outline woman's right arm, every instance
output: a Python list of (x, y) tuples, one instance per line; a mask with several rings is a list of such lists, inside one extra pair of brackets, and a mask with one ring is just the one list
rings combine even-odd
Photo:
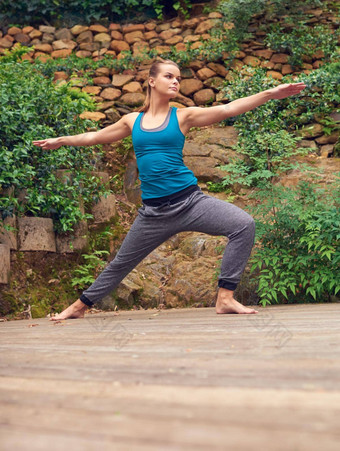
[(96, 132), (91, 132), (70, 136), (65, 136), (35, 141), (33, 141), (33, 144), (45, 150), (57, 149), (62, 146), (91, 146), (99, 144), (111, 143), (122, 139), (130, 135), (132, 130), (131, 121), (130, 114), (123, 116), (119, 121)]

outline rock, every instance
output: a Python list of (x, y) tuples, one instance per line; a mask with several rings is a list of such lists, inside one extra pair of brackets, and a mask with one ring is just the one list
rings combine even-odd
[(164, 23), (160, 23), (162, 24), (157, 25), (155, 29), (157, 33), (159, 33), (163, 31), (167, 30), (171, 27), (170, 23), (166, 22)]
[(279, 54), (273, 54), (270, 60), (271, 62), (276, 63), (281, 63), (283, 64), (288, 63), (289, 55), (281, 53), (277, 53)]
[[(36, 52), (34, 55), (34, 59), (38, 59), (42, 62), (45, 62), (51, 59), (52, 55), (43, 53), (41, 52)], [(61, 81), (59, 84), (66, 83)]]
[(53, 228), (53, 222), (51, 218), (29, 217), (18, 218), (18, 227), (19, 251), (43, 251), (56, 252), (56, 245), (55, 236)]
[(118, 121), (121, 117), (119, 113), (116, 109), (112, 108), (110, 108), (104, 111), (106, 116), (106, 117), (110, 123), (114, 123)]
[(196, 18), (193, 18), (183, 21), (182, 26), (185, 29), (189, 28), (190, 29), (195, 28), (199, 23), (200, 22), (198, 18), (194, 17)]
[(64, 28), (57, 30), (55, 33), (55, 38), (58, 40), (70, 40), (73, 38), (73, 34), (71, 33), (69, 29), (65, 28)]
[(243, 59), (243, 63), (250, 66), (255, 67), (260, 66), (261, 62), (260, 59), (253, 56), (247, 56)]
[(198, 91), (203, 88), (203, 82), (197, 79), (185, 79), (181, 81), (180, 90), (180, 91), (184, 96), (188, 96)]
[(145, 30), (147, 31), (151, 31), (155, 29), (157, 25), (156, 24), (155, 22), (149, 22), (145, 24)]
[(73, 50), (77, 45), (77, 43), (71, 40), (63, 39), (62, 39), (58, 41), (54, 41), (52, 45), (54, 50), (70, 49)]
[(197, 75), (199, 78), (199, 79), (203, 81), (208, 79), (209, 78), (213, 77), (217, 74), (214, 71), (207, 67), (206, 67), (197, 71)]
[(210, 104), (215, 100), (215, 94), (213, 90), (208, 88), (199, 91), (194, 94), (194, 100), (197, 105), (201, 105)]
[(151, 31), (145, 32), (144, 35), (145, 40), (149, 41), (153, 38), (158, 38), (158, 33), (157, 33), (153, 30)]
[(185, 108), (185, 106), (177, 102), (171, 101), (170, 101), (169, 105), (174, 107), (177, 108)]
[(170, 52), (171, 50), (170, 46), (164, 45), (158, 45), (154, 47), (154, 49), (157, 53), (159, 55), (161, 54)]
[(145, 95), (137, 92), (138, 93), (130, 93), (122, 94), (124, 95), (120, 98), (120, 102), (125, 103), (129, 106), (140, 106), (144, 103), (145, 99)]
[(0, 284), (7, 284), (9, 283), (10, 271), (10, 246), (7, 244), (0, 244)]
[(150, 50), (149, 45), (147, 42), (143, 41), (138, 41), (134, 43), (132, 47), (133, 54), (135, 57), (137, 56), (141, 56), (149, 50)]
[(133, 31), (133, 32), (125, 34), (124, 38), (125, 40), (128, 44), (132, 44), (138, 41), (142, 41), (144, 40), (144, 36), (142, 32), (140, 31)]
[(336, 122), (340, 122), (340, 113), (336, 111), (333, 112), (329, 115), (331, 119), (332, 119)]
[(122, 33), (118, 31), (111, 31), (111, 38), (114, 40), (123, 40), (124, 38)]
[(109, 25), (109, 29), (110, 31), (113, 30), (121, 30), (121, 26), (120, 24), (116, 24), (112, 23)]
[(137, 92), (142, 93), (143, 91), (142, 87), (139, 82), (133, 81), (123, 86), (123, 93), (135, 93)]
[(180, 42), (176, 44), (175, 47), (177, 51), (177, 52), (182, 51), (186, 51), (186, 44), (182, 43), (184, 42)]
[(56, 234), (56, 247), (58, 253), (72, 253), (77, 251), (81, 251), (85, 250), (89, 243), (87, 221), (79, 221), (74, 227), (74, 232), (70, 232), (66, 234)]
[(10, 216), (6, 217), (3, 221), (0, 221), (0, 244), (4, 244), (8, 245), (10, 249), (16, 250), (18, 249), (17, 236), (17, 232), (16, 230), (12, 231), (9, 231), (4, 228), (5, 225), (8, 226), (12, 227), (16, 229), (16, 215), (12, 215), (14, 216)]
[(165, 30), (161, 32), (160, 32), (158, 36), (165, 41), (173, 37), (176, 33), (177, 32), (172, 29), (167, 29), (169, 30)]
[(15, 36), (15, 35), (20, 33), (23, 31), (19, 28), (14, 26), (8, 29), (7, 34), (11, 36)]
[(199, 24), (195, 30), (196, 35), (197, 34), (201, 34), (206, 32), (207, 31), (212, 29), (219, 21), (218, 19), (209, 19), (205, 21), (204, 21)]
[(218, 91), (224, 86), (224, 79), (221, 78), (216, 76), (208, 79), (204, 81), (204, 86), (206, 87), (213, 88)]
[[(320, 150), (320, 156), (323, 158), (328, 158), (333, 155), (334, 151), (334, 145), (328, 144), (323, 146), (322, 146)], [(1, 242), (1, 237), (0, 240)]]
[(136, 160), (135, 158), (132, 158), (127, 161), (126, 168), (124, 176), (124, 191), (129, 201), (136, 205), (141, 204), (141, 197), (140, 182), (138, 179), (138, 170)]
[(105, 27), (99, 24), (94, 24), (89, 27), (90, 30), (94, 32), (99, 34), (103, 33), (107, 33), (109, 30)]
[(214, 128), (213, 130), (209, 130), (204, 138), (204, 142), (208, 144), (217, 144), (224, 147), (229, 148), (236, 145), (238, 140), (238, 133), (235, 127), (231, 126), (226, 126), (224, 127)]
[(107, 197), (101, 196), (99, 202), (92, 205), (92, 213), (94, 217), (93, 221), (95, 224), (99, 223), (103, 223), (111, 221), (116, 215), (116, 206), (115, 204), (116, 200), (114, 194), (109, 194)]
[(26, 34), (22, 33), (17, 33), (19, 34), (15, 35), (15, 40), (21, 44), (26, 45), (30, 43), (31, 41), (30, 37)]
[[(72, 30), (70, 30), (73, 35), (78, 36), (80, 34), (85, 32), (89, 30), (89, 27), (87, 26), (79, 25), (75, 25), (75, 26), (70, 29)], [(92, 36), (92, 33), (91, 34)]]
[(253, 55), (258, 57), (263, 58), (267, 60), (271, 60), (270, 59), (273, 54), (273, 51), (268, 49), (260, 49), (262, 50), (257, 50), (253, 51)]
[(221, 182), (226, 174), (218, 168), (216, 167), (219, 163), (216, 158), (208, 157), (184, 157), (184, 164), (191, 170), (192, 170), (199, 181), (204, 182), (210, 181), (217, 182)]
[(172, 37), (166, 40), (165, 39), (165, 44), (170, 45), (175, 45), (182, 42), (183, 40), (182, 36), (178, 35), (176, 35)]
[(111, 88), (106, 88), (101, 92), (100, 96), (104, 99), (109, 100), (114, 100), (118, 99), (121, 95), (121, 91), (119, 89)]
[(22, 31), (23, 33), (28, 34), (32, 31), (33, 31), (34, 28), (31, 26), (27, 26), (23, 28)]
[(119, 285), (115, 291), (115, 296), (116, 300), (124, 302), (124, 306), (128, 307), (132, 307), (135, 301), (135, 299), (139, 297), (142, 291), (142, 283), (137, 284), (130, 280), (136, 272), (135, 268)]
[(145, 26), (142, 24), (127, 24), (129, 25), (124, 25), (122, 28), (123, 33), (129, 33), (137, 31), (141, 31), (142, 33), (145, 29)]
[(221, 64), (211, 62), (211, 63), (208, 64), (208, 67), (212, 70), (217, 74), (221, 76), (222, 77), (226, 77), (226, 76), (228, 72), (226, 68)]
[(183, 150), (183, 156), (209, 156), (212, 150), (210, 146), (202, 145), (201, 143), (186, 141)]
[(322, 145), (325, 144), (336, 144), (339, 138), (339, 131), (335, 130), (329, 135), (324, 135), (316, 139), (316, 141), (317, 143)]
[(93, 42), (93, 35), (90, 29), (79, 34), (76, 40), (76, 41), (78, 44), (91, 43)]
[(12, 47), (13, 43), (12, 41), (5, 37), (4, 38), (0, 38), (0, 47), (4, 48), (8, 48), (7, 49)]
[(267, 71), (267, 77), (271, 77), (275, 79), (281, 80), (283, 77), (283, 76), (280, 72), (272, 71)]
[(84, 42), (79, 45), (79, 48), (84, 51), (90, 51), (91, 53), (95, 51), (99, 50), (100, 46), (100, 43), (89, 42), (89, 43)]
[(94, 121), (99, 121), (105, 119), (106, 119), (106, 115), (102, 113), (97, 111), (98, 112), (84, 112), (79, 115), (80, 118), (83, 119), (88, 119)]
[(29, 37), (32, 39), (39, 39), (42, 35), (41, 31), (37, 30), (33, 29), (35, 30), (33, 30), (29, 33)]
[(51, 53), (52, 58), (65, 58), (71, 55), (72, 51), (72, 49), (64, 49), (60, 50), (56, 50)]
[(42, 42), (51, 43), (55, 40), (55, 38), (53, 34), (50, 34), (44, 33), (42, 37)]
[(111, 36), (109, 34), (105, 33), (99, 33), (94, 36), (94, 42), (98, 42), (102, 44), (106, 43), (110, 43), (111, 41)]
[(54, 81), (61, 80), (67, 80), (68, 78), (68, 74), (66, 72), (62, 71), (58, 71), (54, 73)]
[(118, 74), (114, 74), (112, 80), (112, 85), (116, 87), (122, 87), (126, 84), (134, 80), (134, 76), (132, 75)]
[(309, 125), (296, 132), (296, 135), (305, 138), (314, 138), (319, 136), (322, 135), (323, 131), (323, 127), (322, 125), (318, 123), (314, 123), (314, 124)]
[(298, 142), (297, 145), (298, 149), (299, 147), (306, 148), (310, 148), (316, 150), (318, 149), (318, 147), (315, 142), (316, 141), (310, 140), (302, 140)]
[(93, 83), (96, 85), (104, 85), (111, 84), (111, 79), (109, 77), (105, 76), (98, 76), (100, 77), (96, 77), (93, 79)]
[(194, 78), (195, 77), (195, 73), (191, 68), (187, 67), (181, 69), (181, 75), (182, 79)]
[(242, 69), (244, 65), (243, 61), (242, 61), (238, 59), (234, 59), (231, 64), (230, 67), (237, 72), (241, 70)]
[(49, 44), (45, 43), (41, 43), (34, 46), (36, 51), (47, 53), (52, 53), (53, 49), (53, 47)]
[(207, 240), (206, 236), (202, 234), (198, 235), (191, 235), (184, 239), (181, 243), (179, 247), (180, 251), (184, 254), (188, 256), (193, 258), (197, 258), (201, 256), (203, 251), (205, 248), (205, 244)]
[(189, 98), (184, 96), (179, 93), (175, 98), (174, 100), (177, 102), (181, 103), (182, 105), (189, 106), (195, 106), (195, 103)]
[(282, 75), (286, 75), (294, 72), (292, 66), (289, 64), (284, 64), (282, 67), (281, 71)]
[(56, 29), (54, 28), (56, 27), (48, 26), (40, 25), (39, 27), (39, 31), (43, 33), (52, 34), (52, 35), (54, 34)]

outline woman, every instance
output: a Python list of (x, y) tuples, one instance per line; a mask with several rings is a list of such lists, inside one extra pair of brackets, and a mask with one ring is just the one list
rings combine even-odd
[(172, 236), (182, 231), (193, 231), (216, 235), (226, 235), (229, 240), (223, 257), (218, 285), (219, 289), (216, 304), (216, 313), (221, 314), (231, 313), (248, 314), (259, 313), (254, 309), (245, 307), (234, 299), (233, 295), (249, 257), (254, 241), (255, 226), (254, 221), (246, 212), (231, 204), (204, 194), (197, 185), (197, 180), (192, 172), (183, 164), (182, 153), (186, 134), (191, 127), (204, 127), (251, 110), (271, 99), (281, 99), (298, 93), (305, 88), (304, 83), (284, 84), (257, 94), (230, 102), (229, 104), (205, 108), (197, 107), (179, 108), (169, 107), (169, 101), (178, 95), (181, 78), (179, 66), (170, 60), (154, 62), (150, 69), (146, 101), (141, 111), (127, 114), (117, 122), (101, 130), (73, 136), (67, 136), (36, 141), (32, 143), (46, 150), (56, 149), (62, 146), (87, 146), (115, 142), (132, 134), (141, 184), (143, 206), (138, 211), (138, 215), (115, 258), (106, 267), (91, 286), (83, 292), (79, 299), (51, 320), (78, 318), (83, 317), (87, 308), (93, 305), (116, 288), (122, 279), (144, 258), (153, 250)]

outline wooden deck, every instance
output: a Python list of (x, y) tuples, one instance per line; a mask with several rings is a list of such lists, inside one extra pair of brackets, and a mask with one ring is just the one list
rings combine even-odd
[(282, 450), (287, 451), (338, 450), (340, 441), (340, 303), (329, 304), (276, 306), (261, 308), (258, 315), (216, 315), (214, 308), (135, 311), (131, 312), (87, 314), (86, 318), (55, 323), (45, 319), (16, 321), (0, 323), (0, 451), (28, 451), (157, 450)]

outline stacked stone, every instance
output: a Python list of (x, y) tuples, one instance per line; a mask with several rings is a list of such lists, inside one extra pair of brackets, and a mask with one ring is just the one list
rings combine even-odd
[[(74, 228), (74, 232), (65, 234), (60, 234), (54, 231), (53, 222), (52, 218), (34, 217), (17, 217), (15, 213), (13, 216), (6, 217), (0, 227), (0, 284), (5, 284), (9, 283), (10, 277), (10, 251), (41, 251), (65, 254), (85, 250), (89, 242), (88, 225), (87, 220), (79, 221)], [(92, 226), (108, 223), (116, 217), (116, 206), (114, 194), (110, 194), (106, 197), (102, 196), (97, 203), (93, 203), (91, 211), (93, 217)], [(108, 187), (110, 180), (109, 173), (96, 171), (91, 174), (101, 179), (102, 183)], [(70, 175), (69, 170), (58, 170), (56, 176), (65, 182)], [(0, 196), (9, 196), (14, 195), (14, 188), (11, 187), (0, 192)], [(19, 197), (25, 203), (25, 198), (26, 190), (21, 190)], [(8, 231), (4, 226), (9, 226), (13, 229)], [(81, 206), (83, 215), (85, 212)]]
[[(107, 27), (100, 25), (83, 26), (78, 24), (70, 29), (65, 28), (57, 30), (53, 27), (47, 26), (18, 28), (14, 27), (9, 28), (4, 36), (0, 35), (0, 54), (19, 43), (28, 46), (34, 46), (34, 50), (22, 57), (32, 61), (38, 58), (45, 61), (51, 58), (66, 58), (74, 52), (79, 58), (90, 57), (96, 61), (109, 54), (113, 59), (124, 59), (124, 51), (130, 50), (134, 56), (140, 56), (146, 51), (153, 49), (159, 54), (169, 51), (173, 45), (177, 51), (185, 51), (187, 42), (191, 42), (193, 49), (199, 48), (203, 41), (211, 39), (211, 32), (222, 20), (221, 14), (213, 12), (208, 15), (201, 15), (185, 21), (177, 18), (165, 23), (153, 21), (143, 24), (131, 24), (127, 25), (111, 24)], [(280, 81), (284, 75), (293, 73), (293, 69), (288, 63), (289, 54), (277, 53), (265, 47), (262, 40), (265, 33), (258, 29), (258, 23), (254, 21), (249, 30), (255, 33), (256, 39), (243, 44), (232, 64), (230, 74), (223, 64), (201, 61), (192, 61), (187, 68), (182, 71), (183, 80), (181, 84), (180, 92), (173, 105), (179, 107), (187, 106), (217, 104), (224, 101), (223, 94), (220, 92), (224, 79), (232, 76), (232, 71), (240, 71), (244, 65), (255, 67), (259, 66), (267, 69), (267, 74)], [(75, 89), (80, 89), (95, 96), (98, 106), (97, 113), (86, 113), (82, 116), (110, 123), (117, 121), (124, 114), (141, 105), (144, 101), (150, 60), (145, 60), (136, 70), (126, 70), (121, 73), (104, 67), (97, 69), (91, 86), (86, 86), (86, 80), (70, 77), (64, 72), (55, 72), (55, 83), (71, 82)], [(304, 57), (303, 72), (308, 73), (322, 65), (323, 52), (319, 50), (311, 58)], [(313, 15), (312, 21), (335, 24), (335, 17), (330, 13), (324, 12), (320, 9), (313, 9), (308, 12)], [(224, 28), (231, 29), (233, 24), (224, 23)]]

